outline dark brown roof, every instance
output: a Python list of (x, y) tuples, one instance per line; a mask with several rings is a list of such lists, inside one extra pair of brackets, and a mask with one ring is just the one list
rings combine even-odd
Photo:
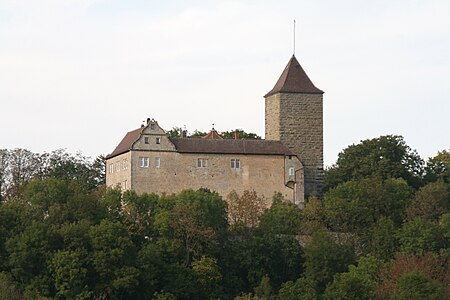
[(306, 73), (300, 65), (295, 56), (292, 56), (286, 67), (272, 90), (264, 96), (267, 97), (280, 92), (289, 93), (300, 93), (319, 94), (323, 94), (323, 91), (315, 87), (311, 80), (309, 78)]
[(180, 138), (169, 138), (175, 146), (178, 152), (183, 153), (190, 153), (233, 154), (257, 154), (280, 155), (294, 155), (286, 146), (279, 141), (265, 140), (230, 139), (202, 139)]
[(133, 144), (140, 136), (141, 132), (143, 129), (142, 127), (129, 132), (128, 132), (113, 152), (106, 157), (108, 159), (118, 155), (126, 152), (130, 150)]

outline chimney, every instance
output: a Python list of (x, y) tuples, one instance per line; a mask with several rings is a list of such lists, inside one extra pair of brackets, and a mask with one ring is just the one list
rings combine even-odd
[(240, 134), (239, 130), (236, 130), (234, 136), (235, 139), (240, 139)]
[(182, 138), (186, 138), (187, 136), (187, 130), (182, 130)]

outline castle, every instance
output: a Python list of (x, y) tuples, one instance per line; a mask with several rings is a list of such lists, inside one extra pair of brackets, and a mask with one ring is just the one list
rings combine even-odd
[(128, 132), (112, 153), (107, 156), (106, 186), (120, 186), (124, 190), (131, 189), (139, 193), (149, 192), (172, 194), (188, 188), (198, 189), (203, 187), (217, 192), (225, 198), (232, 190), (240, 194), (245, 190), (255, 190), (258, 194), (270, 200), (275, 192), (279, 192), (287, 199), (302, 207), (305, 197), (315, 192), (320, 194), (323, 187), (323, 91), (315, 87), (295, 57), (293, 55), (272, 90), (265, 95), (265, 139), (240, 139), (237, 133), (234, 139), (224, 139), (213, 128), (209, 134), (202, 138), (186, 136), (185, 132), (179, 137), (169, 137), (154, 119), (147, 119), (146, 124), (135, 130)]

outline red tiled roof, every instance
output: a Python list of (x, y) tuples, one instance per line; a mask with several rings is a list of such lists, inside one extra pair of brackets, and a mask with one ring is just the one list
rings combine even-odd
[(272, 90), (264, 96), (267, 97), (280, 92), (289, 93), (300, 93), (319, 94), (323, 94), (323, 91), (314, 86), (314, 85), (305, 72), (295, 57), (296, 56), (292, 56), (286, 67)]
[(219, 135), (217, 131), (214, 129), (213, 129), (205, 136), (201, 138), (206, 139), (223, 139), (223, 137)]
[(281, 141), (263, 140), (233, 139), (202, 139), (180, 138), (169, 138), (175, 146), (178, 152), (183, 153), (190, 153), (233, 154), (256, 154), (279, 155), (294, 155)]
[(140, 136), (141, 132), (143, 128), (142, 127), (129, 132), (128, 132), (113, 152), (106, 157), (108, 159), (113, 157), (124, 153), (130, 150), (133, 144)]

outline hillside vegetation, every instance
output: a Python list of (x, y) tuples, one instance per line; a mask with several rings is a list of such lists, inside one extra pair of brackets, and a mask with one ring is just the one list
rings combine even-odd
[(24, 149), (0, 150), (0, 299), (265, 299), (449, 299), (450, 217), (450, 153), (445, 150), (425, 162), (398, 136), (383, 136), (349, 146), (340, 153), (335, 165), (326, 170), (326, 191), (322, 197), (311, 196), (302, 211), (275, 193), (270, 209), (263, 209), (264, 199), (251, 190), (240, 195), (233, 192), (224, 200), (216, 192), (205, 189), (184, 191), (174, 195), (137, 194), (132, 191), (121, 192), (118, 188), (106, 189), (104, 185), (104, 157), (99, 157), (93, 161), (80, 155), (72, 155), (60, 150), (47, 154), (36, 154)]

